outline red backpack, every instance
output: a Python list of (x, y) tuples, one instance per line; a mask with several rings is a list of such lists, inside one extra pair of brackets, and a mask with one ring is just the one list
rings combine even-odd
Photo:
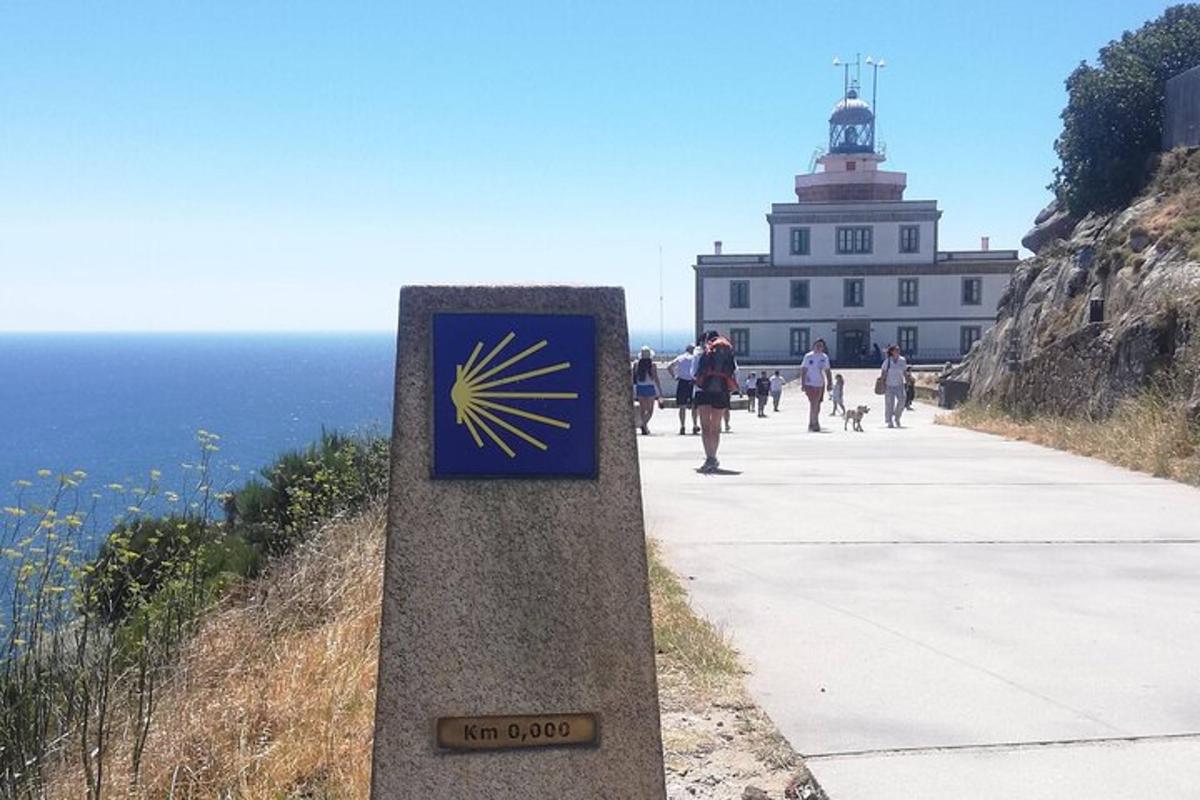
[[(706, 342), (704, 352), (700, 360), (695, 382), (696, 386), (702, 391), (736, 391), (737, 385), (734, 375), (737, 366), (731, 343), (723, 337), (719, 336)], [(720, 384), (714, 385), (718, 379)]]

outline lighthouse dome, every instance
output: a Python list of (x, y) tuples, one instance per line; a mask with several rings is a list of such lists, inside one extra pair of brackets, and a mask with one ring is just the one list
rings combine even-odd
[(875, 117), (870, 105), (859, 97), (856, 88), (852, 86), (835, 106), (829, 120), (829, 153), (869, 153), (874, 152), (875, 139), (874, 135)]
[(861, 125), (868, 124), (874, 121), (874, 115), (869, 104), (864, 100), (859, 98), (855, 89), (850, 89), (844, 98), (835, 104), (830, 119), (830, 124), (845, 125)]

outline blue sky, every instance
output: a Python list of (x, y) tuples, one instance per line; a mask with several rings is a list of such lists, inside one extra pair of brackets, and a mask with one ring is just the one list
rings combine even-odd
[(830, 59), (868, 53), (888, 59), (879, 90), (879, 138), (888, 145), (889, 168), (908, 172), (908, 199), (937, 199), (942, 207), (941, 248), (973, 248), (984, 233), (996, 248), (1013, 247), (1046, 200), (1066, 74), (1109, 40), (1163, 11), (1166, 3), (1122, 0), (876, 2), (330, 3), (16, 3), (0, 0), (0, 330), (385, 330), (394, 326), (398, 286), (421, 282), (555, 282), (624, 285), (633, 326), (657, 329), (659, 247), (665, 268), (667, 329), (691, 325), (693, 256), (721, 238), (728, 252), (765, 251), (768, 205), (791, 200), (793, 174), (806, 171), (842, 85)]

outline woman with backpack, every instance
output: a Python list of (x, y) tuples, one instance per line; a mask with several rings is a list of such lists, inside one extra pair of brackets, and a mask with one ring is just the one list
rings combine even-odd
[(640, 430), (643, 435), (650, 435), (648, 423), (654, 412), (656, 403), (661, 406), (662, 391), (657, 368), (653, 361), (654, 354), (650, 346), (643, 346), (640, 351), (639, 356), (632, 369), (632, 378), (639, 411)]
[(732, 345), (714, 329), (705, 333), (703, 350), (696, 363), (695, 376), (696, 395), (693, 402), (697, 409), (701, 426), (703, 446), (706, 458), (699, 471), (703, 473), (714, 473), (720, 467), (716, 456), (720, 439), (722, 421), (729, 408), (731, 392), (737, 389), (738, 385), (734, 376), (737, 368)]

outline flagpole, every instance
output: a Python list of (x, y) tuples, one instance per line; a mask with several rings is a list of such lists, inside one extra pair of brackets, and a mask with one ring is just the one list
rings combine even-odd
[(665, 326), (664, 303), (663, 261), (662, 254), (662, 245), (660, 244), (658, 249), (659, 251), (659, 294), (660, 316), (660, 352), (665, 351)]

